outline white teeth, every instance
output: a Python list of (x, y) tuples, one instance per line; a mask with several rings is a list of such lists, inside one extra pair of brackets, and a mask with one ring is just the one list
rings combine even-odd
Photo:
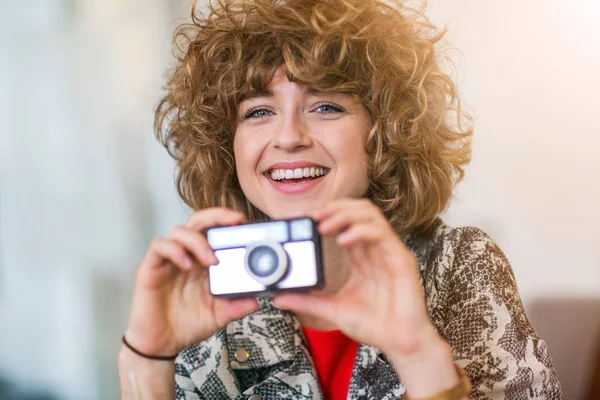
[(323, 175), (327, 172), (327, 168), (309, 167), (304, 168), (290, 169), (275, 169), (270, 171), (271, 179), (280, 181), (286, 179), (300, 179), (304, 177), (318, 177)]

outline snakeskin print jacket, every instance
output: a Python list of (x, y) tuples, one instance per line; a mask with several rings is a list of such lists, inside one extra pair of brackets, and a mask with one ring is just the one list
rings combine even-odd
[[(452, 348), (454, 361), (467, 372), (473, 387), (471, 399), (562, 399), (562, 393), (546, 345), (536, 334), (527, 320), (510, 265), (498, 246), (484, 233), (474, 228), (450, 228), (440, 221), (426, 234), (408, 234), (402, 240), (416, 255), (431, 320)], [(267, 400), (284, 399), (323, 399), (319, 383), (300, 325), (291, 313), (274, 308), (268, 300), (263, 300), (258, 311), (232, 323), (206, 341), (185, 349), (176, 360), (176, 399), (196, 400), (231, 399)], [(347, 399), (402, 399), (405, 388), (388, 359), (378, 349), (361, 343), (358, 347)]]

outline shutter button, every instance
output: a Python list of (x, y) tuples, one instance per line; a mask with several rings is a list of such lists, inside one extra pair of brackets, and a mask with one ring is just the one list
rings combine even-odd
[[(241, 363), (245, 363), (250, 357), (249, 352), (244, 349), (240, 348), (235, 351), (234, 356), (237, 361)], [(260, 397), (253, 399), (251, 396), (251, 400), (259, 400)]]
[(258, 395), (253, 395), (247, 400), (262, 400), (262, 397)]

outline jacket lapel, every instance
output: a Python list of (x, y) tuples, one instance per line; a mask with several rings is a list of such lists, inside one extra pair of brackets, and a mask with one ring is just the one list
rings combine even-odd
[(271, 399), (312, 399), (321, 400), (322, 396), (317, 376), (305, 342), (301, 328), (296, 318), (291, 313), (275, 308), (268, 299), (260, 299), (260, 310), (230, 324), (226, 328), (226, 346), (230, 361), (229, 366), (236, 374), (240, 375), (249, 370), (263, 370), (268, 369), (272, 372), (265, 379), (258, 382), (244, 391), (238, 398), (241, 399), (253, 394), (259, 394), (264, 400)]
[(379, 399), (383, 400), (400, 399), (405, 389), (400, 381), (392, 364), (378, 348), (364, 344), (359, 344), (353, 370), (347, 400)]

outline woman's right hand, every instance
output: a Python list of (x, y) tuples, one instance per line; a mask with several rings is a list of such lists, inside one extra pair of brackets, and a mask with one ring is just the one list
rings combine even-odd
[(166, 238), (158, 238), (153, 241), (139, 266), (137, 271), (129, 322), (125, 335), (130, 344), (143, 353), (154, 355), (171, 355), (176, 354), (185, 348), (208, 338), (231, 321), (242, 317), (258, 308), (256, 300), (252, 298), (233, 300), (213, 297), (209, 290), (208, 279), (208, 267), (219, 262), (203, 233), (207, 229), (214, 226), (235, 225), (244, 222), (244, 214), (225, 208), (209, 208), (194, 213), (185, 226), (175, 227)]

